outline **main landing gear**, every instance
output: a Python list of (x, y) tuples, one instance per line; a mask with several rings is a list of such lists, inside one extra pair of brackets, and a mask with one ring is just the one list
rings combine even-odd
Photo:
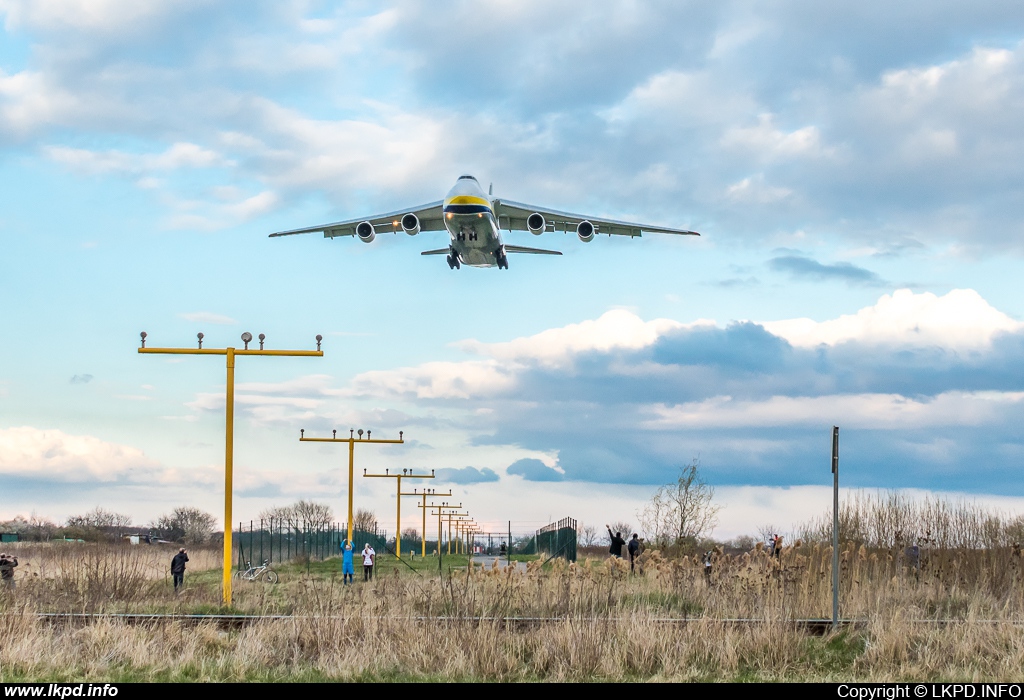
[(461, 265), (458, 253), (453, 251), (445, 258), (448, 264), (450, 269), (460, 269)]
[(496, 253), (496, 257), (497, 265), (499, 269), (508, 269), (508, 261), (507, 257), (502, 248), (499, 248)]

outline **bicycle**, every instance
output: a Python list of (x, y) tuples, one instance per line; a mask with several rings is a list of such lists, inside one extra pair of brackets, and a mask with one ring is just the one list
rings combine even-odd
[(266, 583), (275, 584), (279, 581), (279, 575), (269, 567), (269, 560), (264, 560), (263, 565), (254, 567), (250, 562), (246, 562), (247, 568), (244, 570), (239, 570), (234, 573), (234, 578), (241, 580), (252, 581), (261, 581)]

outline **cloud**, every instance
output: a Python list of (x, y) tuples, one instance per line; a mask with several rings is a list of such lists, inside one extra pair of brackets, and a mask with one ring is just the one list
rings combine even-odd
[(769, 267), (774, 271), (788, 273), (791, 277), (823, 281), (837, 280), (856, 285), (873, 286), (880, 286), (886, 283), (875, 273), (847, 262), (843, 262), (832, 264), (824, 264), (810, 258), (798, 255), (786, 255), (773, 258), (769, 261)]
[(522, 476), (525, 480), (540, 482), (560, 481), (564, 479), (564, 475), (559, 471), (548, 466), (540, 460), (531, 458), (524, 458), (512, 463), (506, 470), (509, 475)]
[(0, 4), (0, 10), (5, 16), (5, 25), (8, 30), (31, 29), (47, 31), (124, 32), (143, 27), (156, 25), (165, 16), (195, 3), (177, 2), (155, 5), (142, 5), (126, 0), (3, 0)]
[(71, 377), (70, 382), (72, 384), (85, 384), (90, 382), (94, 377), (90, 374), (82, 374), (80, 375), (76, 374)]
[(183, 319), (193, 323), (220, 325), (237, 325), (238, 321), (227, 316), (209, 312), (202, 311), (198, 312), (179, 313), (178, 316)]
[(192, 143), (180, 142), (174, 144), (162, 153), (156, 154), (140, 154), (113, 150), (100, 152), (62, 146), (48, 146), (43, 149), (49, 158), (84, 174), (94, 174), (113, 173), (137, 175), (154, 171), (163, 171), (184, 168), (207, 168), (233, 165), (219, 154)]
[(88, 435), (71, 435), (59, 430), (43, 430), (25, 426), (0, 429), (0, 474), (10, 477), (53, 480), (59, 482), (103, 482), (134, 481), (153, 478), (160, 465), (136, 448), (104, 441)]
[(666, 319), (660, 319), (644, 322), (631, 312), (621, 309), (612, 309), (596, 319), (544, 331), (535, 335), (507, 342), (486, 344), (471, 340), (455, 344), (466, 352), (483, 355), (504, 361), (535, 363), (549, 368), (564, 367), (570, 364), (574, 356), (587, 351), (610, 352), (621, 349), (637, 349), (651, 345), (661, 335), (670, 330), (697, 326), (711, 322), (701, 321), (686, 325)]
[(489, 468), (484, 468), (480, 469), (468, 466), (463, 468), (443, 468), (435, 470), (435, 477), (438, 481), (443, 483), (464, 484), (472, 484), (496, 481), (499, 481), (499, 475), (493, 470)]
[(765, 328), (796, 346), (811, 347), (821, 344), (834, 345), (855, 340), (862, 343), (917, 346), (926, 345), (963, 349), (988, 346), (1000, 334), (1024, 331), (1024, 325), (994, 308), (973, 289), (954, 289), (941, 297), (929, 292), (917, 294), (905, 289), (882, 296), (874, 306), (863, 308), (856, 313), (817, 323), (807, 318), (763, 323)]
[[(410, 413), (444, 409), (455, 426), (475, 448), (513, 448), (529, 452), (506, 471), (512, 476), (610, 483), (659, 484), (670, 478), (684, 458), (700, 455), (712, 466), (717, 483), (797, 483), (814, 478), (814, 447), (832, 424), (843, 426), (845, 443), (858, 454), (860, 484), (906, 486), (925, 478), (942, 488), (994, 488), (1024, 449), (1013, 427), (1024, 415), (1024, 383), (1017, 368), (1024, 359), (1024, 328), (970, 290), (955, 290), (943, 296), (900, 290), (857, 312), (821, 322), (799, 319), (759, 323), (744, 320), (721, 327), (711, 322), (645, 321), (628, 311), (502, 343), (463, 342), (459, 347), (487, 358), (425, 365), (354, 377), (361, 396), (410, 402)], [(462, 378), (456, 391), (425, 392), (412, 389), (444, 386), (453, 376)], [(529, 453), (557, 455), (557, 470), (535, 460)], [(409, 391), (393, 391), (412, 376), (417, 382)], [(501, 368), (501, 386), (495, 386), (493, 368)], [(956, 465), (977, 464), (969, 473)], [(600, 331), (618, 327), (619, 335)]]

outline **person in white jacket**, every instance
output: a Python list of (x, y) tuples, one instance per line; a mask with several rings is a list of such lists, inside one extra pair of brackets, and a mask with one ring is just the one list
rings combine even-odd
[(367, 543), (366, 543), (362, 552), (364, 572), (364, 583), (372, 580), (375, 561), (375, 550)]

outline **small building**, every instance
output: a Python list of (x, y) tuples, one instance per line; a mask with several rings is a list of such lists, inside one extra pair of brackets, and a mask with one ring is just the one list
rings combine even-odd
[(0, 533), (0, 542), (4, 543), (15, 542), (20, 542), (20, 537), (19, 533)]

